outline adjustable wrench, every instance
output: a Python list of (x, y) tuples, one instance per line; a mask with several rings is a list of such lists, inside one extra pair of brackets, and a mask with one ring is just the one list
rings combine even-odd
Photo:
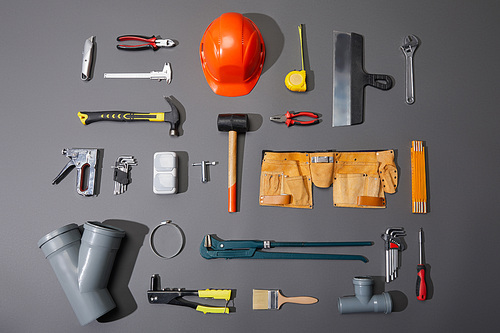
[(415, 102), (414, 89), (413, 61), (413, 55), (415, 51), (419, 45), (419, 41), (417, 37), (413, 35), (409, 35), (404, 38), (404, 43), (401, 47), (402, 52), (405, 56), (406, 68), (406, 103), (410, 105)]

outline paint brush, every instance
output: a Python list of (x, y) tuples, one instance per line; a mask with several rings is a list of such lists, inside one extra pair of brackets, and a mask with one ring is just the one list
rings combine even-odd
[(279, 310), (281, 306), (285, 303), (308, 304), (313, 304), (319, 301), (317, 298), (307, 296), (291, 297), (286, 297), (281, 294), (280, 290), (263, 290), (253, 289), (253, 310)]

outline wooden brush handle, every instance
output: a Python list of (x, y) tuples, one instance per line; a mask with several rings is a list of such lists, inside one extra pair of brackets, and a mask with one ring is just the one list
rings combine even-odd
[(287, 303), (306, 304), (313, 304), (319, 301), (318, 300), (318, 299), (313, 297), (305, 296), (291, 297), (287, 297), (280, 295), (279, 298), (278, 305), (278, 309), (282, 304)]

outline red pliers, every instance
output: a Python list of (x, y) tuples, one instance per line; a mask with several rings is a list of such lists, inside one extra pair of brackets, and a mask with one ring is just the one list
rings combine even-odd
[[(271, 121), (281, 123), (286, 123), (287, 127), (294, 125), (311, 125), (315, 124), (320, 123), (319, 114), (312, 112), (307, 111), (293, 112), (287, 111), (286, 114), (272, 116), (270, 119)], [(292, 118), (301, 116), (313, 118), (313, 120), (297, 120)]]
[(162, 47), (172, 47), (176, 45), (175, 41), (168, 39), (163, 39), (159, 36), (150, 36), (152, 37), (137, 35), (124, 35), (117, 37), (117, 41), (136, 41), (143, 42), (142, 44), (128, 45), (117, 45), (117, 48), (123, 50), (142, 50), (146, 49), (151, 48), (155, 51)]

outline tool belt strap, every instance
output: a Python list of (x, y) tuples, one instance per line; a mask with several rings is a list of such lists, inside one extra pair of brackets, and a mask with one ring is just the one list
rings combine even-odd
[(386, 202), (385, 203), (385, 198), (378, 197), (364, 196), (358, 196), (357, 199), (357, 205), (360, 206), (381, 206), (381, 207), (385, 206)]
[(282, 195), (264, 195), (260, 196), (260, 203), (263, 205), (286, 205), (290, 204), (291, 199), (291, 195), (284, 194)]

